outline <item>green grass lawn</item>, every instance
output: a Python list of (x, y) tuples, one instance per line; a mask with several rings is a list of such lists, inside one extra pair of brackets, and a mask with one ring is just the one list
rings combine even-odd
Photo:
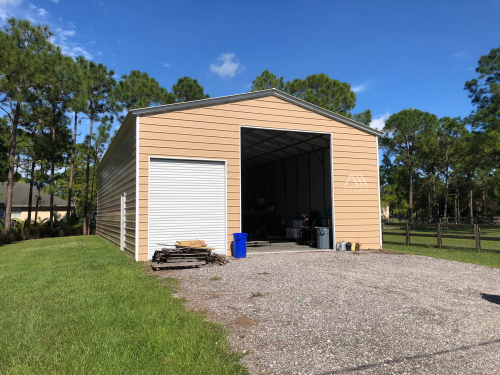
[(219, 325), (207, 322), (202, 316), (187, 311), (180, 300), (172, 297), (172, 283), (146, 274), (142, 267), (106, 241), (96, 236), (33, 240), (0, 247), (0, 374), (194, 374), (246, 374), (237, 355), (231, 353), (223, 328)]
[(500, 253), (484, 252), (479, 252), (473, 249), (441, 249), (419, 246), (412, 246), (389, 244), (383, 244), (384, 249), (416, 255), (421, 255), (444, 259), (487, 266), (491, 267), (500, 268)]

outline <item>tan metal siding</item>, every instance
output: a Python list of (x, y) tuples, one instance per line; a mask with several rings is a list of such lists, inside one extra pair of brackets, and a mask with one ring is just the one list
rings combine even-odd
[[(228, 238), (228, 250), (232, 237), (232, 233), (240, 231), (240, 157), (239, 148), (240, 126), (245, 126), (332, 133), (333, 155), (335, 214), (337, 240), (359, 241), (363, 248), (379, 248), (380, 238), (379, 230), (378, 197), (377, 174), (376, 137), (354, 128), (272, 96), (244, 101), (150, 115), (140, 115), (139, 151), (139, 260), (147, 260), (148, 212), (148, 164), (149, 156), (216, 159), (227, 160)], [(367, 190), (363, 192), (344, 192), (344, 183), (350, 174), (363, 174), (368, 184)], [(363, 206), (357, 202), (364, 202)]]
[(119, 144), (112, 152), (109, 157), (99, 169), (98, 178), (98, 204), (97, 227), (97, 234), (120, 247), (120, 225), (121, 197), (122, 193), (126, 193), (125, 206), (125, 250), (132, 255), (135, 254), (136, 189), (136, 159), (135, 155), (136, 135), (136, 129), (135, 124), (131, 124), (121, 138), (116, 140)]

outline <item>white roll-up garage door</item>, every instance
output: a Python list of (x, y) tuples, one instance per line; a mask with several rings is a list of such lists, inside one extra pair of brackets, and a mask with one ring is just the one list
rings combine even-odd
[(213, 161), (162, 159), (151, 158), (150, 163), (149, 194), (149, 260), (157, 249), (162, 249), (160, 244), (172, 244), (180, 240), (205, 240), (208, 246), (216, 248), (216, 253), (225, 254), (227, 245), (226, 224), (226, 172), (225, 161)]

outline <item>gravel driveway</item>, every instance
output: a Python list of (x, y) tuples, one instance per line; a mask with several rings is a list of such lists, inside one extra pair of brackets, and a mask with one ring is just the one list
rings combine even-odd
[[(252, 255), (245, 259), (235, 260), (224, 266), (157, 272), (156, 274), (182, 279), (179, 295), (188, 299), (187, 307), (203, 312), (208, 318), (220, 322), (230, 329), (229, 340), (235, 350), (247, 353), (242, 360), (252, 373), (285, 374), (473, 374), (500, 374), (500, 270), (481, 266), (419, 256), (365, 252), (310, 252), (306, 253)], [(209, 281), (213, 276), (220, 276), (219, 280)]]

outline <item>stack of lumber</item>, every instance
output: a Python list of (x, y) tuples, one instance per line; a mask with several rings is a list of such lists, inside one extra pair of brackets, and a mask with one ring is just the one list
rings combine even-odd
[(156, 251), (155, 252), (152, 259), (151, 265), (154, 270), (162, 268), (200, 267), (200, 266), (208, 263), (213, 259), (212, 252), (216, 248), (208, 247), (204, 240), (193, 240), (191, 241), (178, 241), (173, 245), (158, 244), (166, 247)]

